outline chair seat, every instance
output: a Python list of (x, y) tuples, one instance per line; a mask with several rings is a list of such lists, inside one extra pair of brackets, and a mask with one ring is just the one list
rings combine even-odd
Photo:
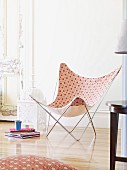
[(4, 158), (0, 159), (0, 169), (3, 170), (77, 170), (77, 169), (72, 167), (68, 165), (53, 159), (48, 158), (34, 155), (17, 155), (15, 156), (11, 156)]

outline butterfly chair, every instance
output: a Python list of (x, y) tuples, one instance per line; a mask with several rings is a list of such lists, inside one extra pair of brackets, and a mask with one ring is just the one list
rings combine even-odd
[[(57, 95), (55, 99), (51, 104), (47, 105), (45, 105), (40, 102), (32, 96), (31, 97), (34, 101), (38, 103), (48, 114), (51, 117), (55, 120), (55, 122), (51, 129), (47, 132), (47, 136), (48, 136), (55, 126), (57, 124), (58, 124), (64, 128), (75, 140), (79, 141), (83, 135), (86, 129), (85, 127), (84, 130), (78, 140), (72, 133), (74, 130), (85, 116), (86, 114), (88, 117), (89, 121), (86, 127), (90, 124), (91, 124), (96, 138), (96, 133), (93, 122), (92, 120), (103, 99), (105, 95), (104, 95), (108, 90), (111, 84), (119, 72), (121, 68), (116, 69), (110, 73), (101, 77), (97, 78), (89, 78), (80, 76), (71, 71), (65, 63), (61, 63), (60, 65), (59, 76), (58, 91)], [(75, 117), (80, 115), (82, 115), (81, 117), (71, 131), (68, 130), (66, 126), (63, 125), (60, 121), (62, 117)], [(93, 113), (92, 117), (89, 111), (99, 100), (99, 103), (96, 108), (94, 114)], [(59, 118), (57, 118), (51, 113), (55, 113), (59, 114)]]

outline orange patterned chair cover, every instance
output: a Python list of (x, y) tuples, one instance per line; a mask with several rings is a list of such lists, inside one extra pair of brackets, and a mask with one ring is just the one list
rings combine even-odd
[(104, 93), (114, 78), (118, 73), (120, 69), (121, 68), (119, 68), (104, 76), (97, 78), (89, 78), (80, 76), (71, 71), (65, 63), (62, 63), (60, 66), (59, 77), (59, 81), (58, 94), (54, 102), (50, 104), (50, 106), (56, 108), (60, 108), (65, 106), (69, 103), (73, 101), (74, 102), (70, 105), (83, 105), (84, 103), (84, 101), (87, 106), (94, 106)]

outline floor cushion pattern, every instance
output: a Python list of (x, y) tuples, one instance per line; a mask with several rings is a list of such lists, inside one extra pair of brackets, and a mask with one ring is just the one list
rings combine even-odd
[(59, 161), (52, 159), (44, 157), (33, 155), (19, 155), (15, 156), (11, 156), (4, 158), (0, 159), (0, 170), (77, 170), (77, 169), (70, 166)]

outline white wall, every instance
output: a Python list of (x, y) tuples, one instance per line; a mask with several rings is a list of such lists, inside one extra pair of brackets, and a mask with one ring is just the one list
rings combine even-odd
[[(118, 33), (120, 29), (121, 25), (122, 15), (122, 0), (117, 1), (113, 0), (73, 0), (37, 0), (39, 1), (34, 1), (35, 5), (34, 32), (34, 52), (32, 48), (31, 50), (34, 54), (35, 70), (35, 75), (36, 79), (35, 82), (37, 88), (41, 89), (43, 93), (47, 100), (47, 104), (53, 101), (53, 96), (55, 88), (56, 81), (58, 77), (59, 66), (61, 62), (65, 62), (74, 72), (83, 76), (96, 77), (103, 75), (110, 72), (115, 68), (121, 65), (121, 57), (114, 53), (117, 42)], [(113, 84), (101, 107), (100, 108), (100, 112), (109, 111), (105, 103), (108, 100), (116, 100), (121, 98), (121, 72), (118, 77)], [(107, 115), (98, 115), (97, 122), (101, 120), (103, 125), (106, 126), (109, 119)], [(32, 73), (28, 74), (30, 67), (26, 68), (26, 83), (29, 87), (31, 74)], [(30, 36), (26, 35), (26, 40), (32, 36), (32, 24), (29, 28), (29, 35)], [(28, 2), (26, 10), (30, 7)], [(23, 57), (28, 58), (28, 53)], [(28, 23), (26, 21), (26, 28), (28, 32), (27, 25)], [(27, 51), (29, 49), (24, 49)]]

